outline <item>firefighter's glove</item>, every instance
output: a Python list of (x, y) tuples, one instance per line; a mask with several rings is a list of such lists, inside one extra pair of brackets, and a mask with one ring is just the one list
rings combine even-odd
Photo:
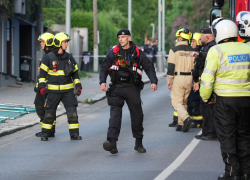
[(81, 88), (78, 88), (76, 91), (76, 95), (79, 96), (80, 96), (82, 91)]
[(40, 94), (43, 95), (43, 96), (48, 94), (47, 90), (45, 90), (47, 89), (43, 87), (41, 88), (40, 89)]

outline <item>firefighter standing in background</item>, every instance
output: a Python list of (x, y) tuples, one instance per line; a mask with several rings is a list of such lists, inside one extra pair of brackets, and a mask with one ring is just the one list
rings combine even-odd
[[(184, 29), (181, 31), (179, 31), (180, 37), (178, 37), (180, 40), (170, 51), (168, 59), (167, 85), (171, 92), (171, 97), (172, 105), (177, 112), (178, 116), (178, 125), (175, 131), (181, 131), (185, 132), (189, 131), (192, 121), (190, 117), (187, 112), (187, 101), (192, 85), (192, 75), (191, 70), (193, 69), (194, 59), (189, 55), (189, 51), (192, 51), (192, 47), (188, 43), (191, 38), (191, 33), (188, 29)], [(173, 86), (171, 85), (173, 80)]]
[[(178, 123), (178, 115), (176, 111), (174, 109), (173, 117), (173, 121), (170, 125), (169, 123), (169, 127), (177, 127)], [(184, 29), (180, 27), (178, 31), (176, 32), (176, 36), (177, 38), (175, 42), (177, 43), (182, 40), (178, 37), (180, 37), (180, 32), (184, 30)], [(170, 55), (170, 50), (169, 53)]]
[[(119, 41), (119, 45), (117, 45), (108, 53), (101, 66), (100, 75), (99, 79), (100, 79), (101, 91), (107, 91), (107, 95), (108, 103), (110, 106), (110, 113), (109, 126), (107, 136), (107, 140), (103, 144), (103, 148), (113, 154), (118, 153), (116, 142), (118, 139), (120, 132), (122, 116), (122, 109), (125, 100), (129, 108), (131, 116), (131, 124), (133, 136), (136, 140), (134, 149), (141, 153), (146, 153), (146, 149), (144, 148), (142, 143), (143, 133), (143, 113), (140, 92), (143, 88), (144, 83), (141, 79), (142, 73), (142, 68), (146, 72), (151, 82), (151, 87), (152, 91), (157, 90), (157, 84), (158, 80), (156, 74), (153, 64), (146, 56), (131, 40), (131, 35), (129, 30), (125, 29), (121, 29), (117, 34)], [(112, 84), (111, 83), (109, 91), (106, 84), (106, 80), (108, 75), (110, 75)]]
[[(68, 34), (64, 33), (57, 33), (54, 38), (54, 42), (55, 48), (43, 58), (40, 71), (40, 77), (39, 82), (44, 81), (48, 74), (48, 83), (47, 81), (48, 89), (48, 97), (45, 116), (43, 120), (42, 129), (42, 134), (41, 141), (47, 141), (53, 125), (53, 123), (56, 117), (56, 112), (58, 104), (59, 104), (61, 100), (66, 110), (69, 126), (69, 131), (71, 140), (82, 140), (82, 138), (79, 134), (79, 127), (77, 111), (76, 106), (77, 108), (78, 103), (73, 92), (74, 90), (74, 83), (76, 87), (76, 93), (79, 97), (82, 88), (78, 73), (78, 66), (75, 61), (75, 60), (69, 53), (65, 52), (67, 48), (70, 38)], [(45, 82), (39, 84), (40, 93), (43, 95), (46, 93)]]
[[(195, 91), (192, 86), (190, 93), (189, 98), (188, 96), (188, 101), (187, 103), (188, 109), (187, 109), (190, 116), (193, 120), (192, 125), (191, 123), (191, 128), (200, 128), (202, 125), (203, 119), (200, 110), (200, 98), (199, 91)], [(196, 32), (192, 34), (191, 45), (193, 49), (193, 51), (199, 52), (201, 48), (201, 46), (199, 43), (199, 39), (201, 35), (201, 34)], [(195, 59), (196, 61), (196, 58)]]
[[(200, 78), (203, 72), (205, 64), (205, 60), (207, 56), (209, 49), (215, 45), (216, 45), (216, 43), (214, 39), (214, 36), (210, 28), (204, 28), (202, 29), (201, 30), (201, 42), (203, 47), (202, 47), (201, 51), (198, 52), (194, 51), (190, 54), (190, 56), (195, 57), (195, 63), (194, 68), (192, 71), (194, 86), (194, 90), (197, 91), (199, 90), (200, 80)], [(214, 123), (213, 118), (213, 104), (211, 101), (208, 103), (204, 103), (201, 98), (200, 101), (200, 109), (203, 119), (202, 134), (198, 135), (195, 136), (196, 139), (205, 140), (217, 140), (217, 137)]]
[(200, 94), (204, 102), (208, 102), (213, 90), (216, 94), (216, 102), (214, 108), (214, 120), (217, 133), (220, 143), (221, 152), (225, 166), (225, 173), (217, 178), (220, 180), (250, 180), (250, 119), (249, 121), (250, 113), (250, 84), (249, 80), (250, 74), (250, 47), (246, 44), (237, 41), (238, 35), (238, 29), (235, 23), (227, 19), (219, 18), (213, 21), (211, 29), (214, 34), (217, 45), (213, 46), (209, 51), (206, 59), (206, 63), (204, 71), (201, 77), (201, 83)]
[[(39, 78), (40, 73), (37, 78), (38, 82), (37, 81), (35, 89), (36, 95), (35, 100), (34, 102), (37, 114), (39, 116), (41, 125), (42, 127), (42, 122), (45, 114), (45, 110), (46, 108), (44, 107), (46, 99), (47, 99), (47, 94), (43, 95), (42, 96), (38, 90)], [(45, 55), (49, 53), (55, 46), (53, 45), (54, 43), (53, 41), (54, 35), (50, 33), (44, 33), (40, 35), (38, 39), (41, 43), (40, 44), (45, 53)], [(54, 120), (53, 126), (49, 135), (49, 137), (54, 137), (55, 132), (55, 128), (56, 120)], [(39, 132), (35, 134), (37, 137), (41, 137), (42, 133), (40, 132)], [(41, 61), (39, 64), (39, 73), (40, 71), (40, 66), (42, 63)], [(46, 79), (45, 80), (41, 80), (41, 84), (42, 82), (43, 84)]]

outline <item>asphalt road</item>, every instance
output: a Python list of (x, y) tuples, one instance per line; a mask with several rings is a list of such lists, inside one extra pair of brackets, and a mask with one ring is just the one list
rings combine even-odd
[[(79, 180), (77, 179), (89, 180), (153, 180), (174, 162), (181, 153), (185, 155), (183, 151), (200, 131), (200, 129), (191, 129), (188, 133), (176, 132), (174, 128), (168, 127), (168, 123), (172, 122), (173, 111), (170, 100), (170, 92), (166, 86), (166, 81), (163, 79), (159, 81), (158, 91), (152, 92), (148, 83), (142, 93), (142, 97), (144, 113), (144, 136), (143, 143), (148, 153), (141, 154), (134, 150), (134, 138), (132, 137), (130, 115), (126, 105), (123, 110), (123, 119), (121, 133), (117, 145), (119, 154), (113, 155), (103, 149), (102, 144), (106, 139), (106, 134), (108, 126), (109, 114), (109, 107), (106, 103), (106, 99), (91, 105), (84, 106), (78, 111), (80, 126), (80, 133), (83, 138), (83, 141), (71, 141), (69, 137), (67, 119), (66, 115), (61, 116), (57, 119), (56, 134), (56, 138), (50, 138), (48, 142), (43, 142), (38, 138), (34, 136), (35, 132), (40, 131), (39, 125), (0, 138), (0, 180), (42, 180), (46, 179), (61, 180)], [(219, 175), (223, 173), (224, 167), (220, 153), (218, 141), (200, 141), (191, 153), (180, 166), (173, 169), (173, 173), (166, 178), (169, 180), (215, 180)]]

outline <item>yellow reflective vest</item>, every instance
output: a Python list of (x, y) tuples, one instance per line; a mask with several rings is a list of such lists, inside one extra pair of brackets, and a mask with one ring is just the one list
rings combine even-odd
[(219, 96), (237, 97), (250, 96), (250, 84), (249, 80), (250, 74), (250, 46), (244, 43), (238, 42), (228, 42), (213, 46), (209, 51), (207, 56), (204, 70), (201, 77), (201, 82), (200, 95), (203, 100), (208, 100), (212, 93), (212, 89)]

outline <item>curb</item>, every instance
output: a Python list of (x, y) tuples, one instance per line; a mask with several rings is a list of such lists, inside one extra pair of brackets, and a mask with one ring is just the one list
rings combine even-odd
[[(38, 118), (35, 120), (38, 122), (33, 123), (35, 122), (22, 126), (23, 127), (18, 127), (10, 129), (11, 130), (6, 130), (0, 133), (0, 137), (15, 133), (15, 132), (28, 128), (32, 127), (38, 124), (40, 124), (40, 119)], [(66, 114), (66, 111), (61, 111), (61, 112), (59, 111), (58, 115), (55, 117), (58, 117), (64, 114)]]

